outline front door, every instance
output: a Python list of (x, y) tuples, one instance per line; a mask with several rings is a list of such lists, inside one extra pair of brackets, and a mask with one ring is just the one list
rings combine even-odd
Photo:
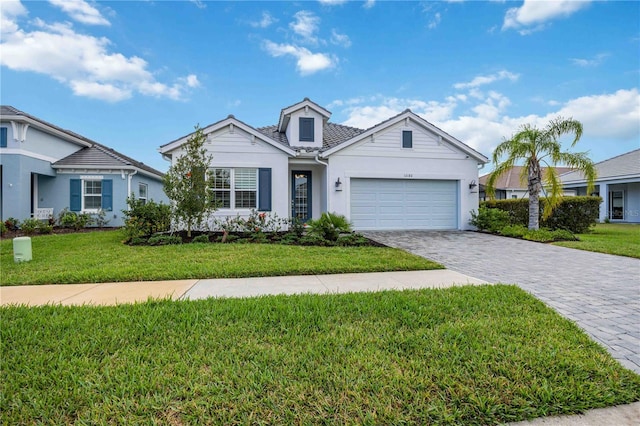
[(615, 220), (624, 220), (624, 191), (609, 191), (609, 215), (610, 219)]
[(311, 171), (292, 171), (292, 202), (292, 210), (291, 217), (300, 221), (305, 222), (311, 218), (312, 213), (311, 178)]

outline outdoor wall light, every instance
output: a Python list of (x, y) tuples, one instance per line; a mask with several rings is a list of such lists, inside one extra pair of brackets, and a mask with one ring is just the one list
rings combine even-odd
[(469, 189), (471, 193), (473, 193), (477, 192), (476, 190), (477, 184), (475, 180), (472, 180), (469, 184)]
[(342, 191), (342, 181), (341, 183), (340, 178), (338, 178), (335, 183), (335, 190), (338, 191)]

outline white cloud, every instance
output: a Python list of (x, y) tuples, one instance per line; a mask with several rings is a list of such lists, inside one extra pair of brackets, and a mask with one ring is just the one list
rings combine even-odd
[(332, 6), (339, 5), (343, 4), (347, 2), (347, 0), (317, 0), (323, 5), (328, 6)]
[(492, 83), (496, 81), (507, 79), (511, 81), (516, 81), (519, 79), (519, 75), (505, 70), (502, 70), (494, 74), (482, 76), (477, 76), (469, 82), (462, 83), (458, 83), (454, 84), (454, 88), (459, 89), (463, 89), (468, 88), (472, 89), (484, 85)]
[(102, 16), (99, 10), (83, 0), (48, 0), (51, 4), (61, 9), (77, 22), (90, 25), (102, 25), (109, 26), (110, 22)]
[(436, 12), (428, 24), (428, 29), (434, 29), (440, 24), (441, 20), (441, 14), (438, 12)]
[(348, 35), (339, 33), (334, 29), (332, 29), (331, 42), (331, 43), (347, 48), (351, 46), (351, 41)]
[(305, 10), (297, 12), (294, 16), (294, 21), (289, 24), (290, 28), (297, 34), (302, 37), (302, 41), (313, 44), (318, 44), (318, 39), (314, 34), (318, 31), (320, 18), (315, 15), (311, 12)]
[(590, 0), (559, 0), (551, 1), (529, 0), (525, 0), (521, 7), (508, 9), (505, 15), (502, 29), (524, 29), (519, 32), (522, 34), (529, 34), (530, 32), (542, 29), (547, 22), (555, 18), (568, 16), (587, 6)]
[(375, 5), (375, 0), (366, 0), (363, 6), (366, 9), (370, 9), (374, 7)]
[(0, 9), (0, 33), (4, 35), (16, 32), (19, 28), (16, 21), (18, 17), (29, 14), (26, 8), (22, 5), (20, 1), (2, 1)]
[(335, 67), (337, 63), (337, 59), (324, 53), (314, 53), (305, 48), (289, 44), (280, 44), (265, 40), (262, 47), (273, 57), (278, 57), (288, 55), (295, 57), (297, 59), (296, 68), (301, 75), (309, 75), (319, 71)]
[(273, 24), (273, 23), (277, 22), (277, 19), (273, 17), (270, 13), (266, 11), (262, 13), (262, 18), (258, 21), (251, 22), (250, 25), (257, 28), (266, 28)]
[(571, 61), (573, 64), (582, 67), (594, 67), (600, 65), (609, 54), (601, 53), (590, 59), (578, 58), (572, 58)]
[(204, 0), (188, 0), (193, 3), (197, 8), (202, 9), (206, 8), (206, 4), (202, 1)]
[(0, 59), (0, 65), (19, 71), (35, 72), (47, 75), (70, 87), (74, 94), (112, 102), (116, 102), (131, 97), (135, 92), (152, 96), (181, 100), (188, 88), (193, 88), (199, 85), (197, 76), (193, 75), (181, 78), (171, 85), (158, 82), (150, 71), (145, 60), (136, 56), (127, 57), (120, 53), (110, 51), (111, 43), (107, 38), (81, 34), (75, 31), (69, 23), (57, 23), (49, 24), (36, 17), (32, 22), (37, 30), (27, 32), (19, 27), (17, 18), (27, 12), (13, 4), (8, 9), (3, 2), (2, 13), (3, 31), (9, 28), (11, 32), (4, 33), (0, 45), (2, 52)]
[(614, 93), (579, 97), (565, 102), (557, 110), (544, 115), (509, 116), (506, 110), (510, 103), (508, 98), (498, 92), (489, 92), (484, 99), (478, 100), (468, 113), (454, 114), (460, 102), (467, 102), (473, 99), (451, 96), (440, 102), (414, 99), (387, 98), (379, 95), (367, 98), (355, 98), (353, 103), (348, 100), (333, 101), (332, 105), (342, 109), (341, 113), (347, 116), (343, 124), (360, 128), (368, 128), (400, 113), (407, 108), (485, 155), (490, 154), (505, 137), (509, 137), (522, 125), (527, 123), (543, 128), (550, 120), (559, 116), (567, 118), (571, 117), (581, 122), (584, 128), (583, 139), (602, 139), (611, 144), (618, 142), (637, 141), (640, 136), (638, 121), (640, 114), (640, 94), (637, 88), (629, 90), (619, 90)]

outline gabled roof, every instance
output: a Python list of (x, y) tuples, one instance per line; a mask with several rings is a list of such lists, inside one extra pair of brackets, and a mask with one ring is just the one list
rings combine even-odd
[(430, 123), (407, 108), (405, 111), (355, 135), (347, 140), (343, 141), (324, 151), (322, 155), (325, 158), (353, 144), (361, 141), (365, 138), (375, 134), (404, 120), (409, 119), (426, 129), (439, 136), (445, 141), (471, 157), (475, 158), (480, 163), (484, 164), (489, 161), (487, 157)]
[[(292, 156), (295, 155), (295, 151), (289, 147), (288, 143), (283, 142), (280, 135), (271, 135), (267, 132), (261, 131), (239, 120), (230, 114), (227, 118), (214, 123), (207, 126), (202, 129), (205, 135), (216, 131), (228, 126), (233, 125), (269, 144), (279, 149)], [(167, 154), (183, 145), (193, 133), (193, 132), (161, 146), (158, 150), (161, 154)], [(286, 136), (284, 136), (284, 140), (286, 141)]]
[[(347, 126), (326, 122), (323, 126), (323, 145), (321, 150), (326, 150), (338, 145), (364, 132), (365, 130)], [(289, 143), (287, 139), (286, 133), (278, 131), (278, 125), (273, 125), (255, 129), (256, 130), (277, 141), (283, 145), (289, 147)]]
[(327, 122), (330, 117), (332, 113), (315, 103), (308, 98), (304, 97), (303, 101), (282, 109), (281, 111), (277, 129), (280, 132), (285, 132), (290, 118), (290, 115), (295, 112), (307, 107), (317, 112), (323, 116), (323, 122)]
[(64, 129), (19, 110), (11, 106), (3, 105), (0, 108), (0, 114), (3, 120), (25, 122), (32, 126), (61, 138), (75, 143), (82, 147), (80, 150), (52, 164), (52, 168), (96, 168), (105, 167), (116, 168), (137, 169), (150, 175), (162, 178), (165, 174), (155, 169), (103, 145), (71, 131)]
[[(527, 186), (526, 182), (523, 183), (520, 178), (522, 172), (524, 168), (523, 166), (514, 166), (501, 175), (497, 180), (495, 184), (495, 189), (525, 190), (527, 190)], [(556, 167), (555, 169), (558, 175), (562, 175), (564, 173), (571, 172), (573, 169), (569, 167)], [(485, 185), (491, 173), (479, 177), (479, 182), (481, 185)], [(545, 176), (547, 168), (542, 167), (543, 177)]]
[(53, 124), (31, 115), (12, 106), (6, 105), (0, 105), (0, 116), (3, 121), (14, 121), (27, 123), (31, 126), (45, 131), (46, 132), (81, 146), (90, 146), (95, 142), (76, 133), (62, 128)]
[[(640, 149), (637, 149), (611, 158), (595, 164), (597, 172), (597, 177), (596, 181), (633, 177), (640, 178)], [(574, 171), (563, 175), (562, 174), (561, 179), (565, 184), (570, 183), (586, 181), (585, 177), (581, 171)]]

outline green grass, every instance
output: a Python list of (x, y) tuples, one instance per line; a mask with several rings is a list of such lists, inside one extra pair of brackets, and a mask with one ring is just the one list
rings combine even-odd
[(323, 295), (276, 296), (244, 299), (212, 299), (197, 301), (150, 301), (142, 304), (107, 307), (2, 307), (1, 347), (0, 418), (3, 424), (374, 424), (494, 424), (550, 415), (578, 413), (588, 409), (632, 402), (640, 399), (640, 377), (616, 363), (603, 348), (589, 339), (579, 328), (518, 287), (500, 285), (429, 290)]
[(570, 241), (554, 243), (555, 245), (572, 248), (629, 257), (640, 258), (640, 225), (634, 224), (597, 224), (592, 232), (577, 235), (581, 241)]
[(0, 244), (0, 281), (3, 285), (110, 282), (268, 276), (410, 270), (442, 269), (441, 265), (398, 249), (375, 247), (310, 247), (269, 244), (190, 244), (152, 247), (148, 246), (128, 246), (121, 243), (122, 235), (118, 230), (86, 233), (38, 236), (32, 237), (33, 261), (15, 264), (13, 260), (12, 240), (3, 240)]

